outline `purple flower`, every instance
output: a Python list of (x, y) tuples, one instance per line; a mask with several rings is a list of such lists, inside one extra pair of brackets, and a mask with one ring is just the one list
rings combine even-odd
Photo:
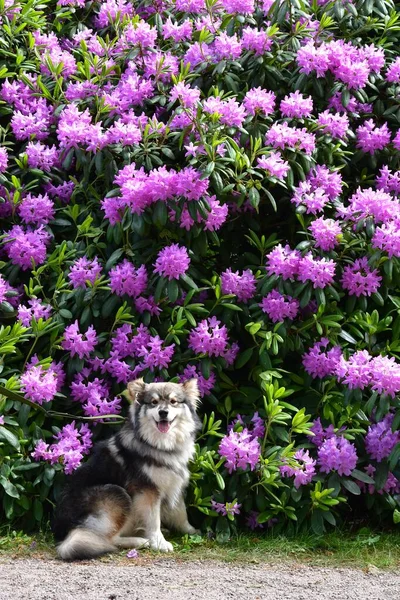
[(238, 271), (233, 272), (230, 268), (221, 274), (221, 288), (223, 294), (233, 294), (237, 296), (239, 301), (246, 303), (254, 296), (256, 288), (256, 280), (251, 270), (249, 269), (243, 271), (241, 276)]
[(330, 438), (325, 440), (320, 447), (318, 451), (318, 462), (321, 472), (328, 473), (335, 471), (341, 476), (345, 475), (349, 476), (356, 466), (358, 458), (354, 444), (350, 443), (346, 438), (334, 435)]
[(45, 402), (49, 402), (53, 400), (57, 390), (57, 375), (51, 367), (46, 370), (40, 365), (30, 365), (27, 369), (21, 376), (21, 389), (26, 397), (33, 402), (41, 405)]
[(312, 214), (314, 215), (322, 211), (329, 201), (329, 197), (325, 192), (323, 188), (314, 188), (309, 181), (300, 182), (298, 188), (295, 188), (295, 192), (290, 201), (298, 206), (305, 205), (307, 214)]
[(313, 101), (311, 96), (305, 97), (297, 90), (295, 92), (291, 93), (284, 98), (281, 102), (280, 107), (281, 112), (284, 117), (297, 118), (303, 118), (310, 117), (313, 109)]
[(126, 555), (126, 557), (131, 559), (132, 558), (137, 558), (139, 556), (139, 552), (135, 549), (131, 549)]
[(311, 253), (308, 253), (300, 260), (298, 268), (298, 279), (303, 282), (310, 281), (312, 282), (314, 288), (323, 288), (333, 283), (336, 265), (334, 261), (326, 258), (320, 258), (314, 259)]
[(328, 50), (325, 43), (318, 47), (315, 44), (313, 40), (312, 40), (301, 46), (297, 53), (297, 61), (300, 67), (300, 72), (308, 74), (315, 70), (318, 78), (324, 76), (329, 67), (329, 59)]
[(317, 219), (313, 220), (309, 228), (315, 239), (315, 247), (327, 251), (333, 250), (339, 243), (339, 238), (342, 233), (341, 227), (332, 219), (326, 219), (322, 216)]
[(71, 395), (74, 400), (78, 401), (82, 404), (85, 416), (97, 416), (113, 414), (119, 414), (121, 410), (121, 398), (110, 398), (110, 390), (105, 381), (96, 377), (92, 380), (87, 380), (91, 373), (90, 369), (84, 369), (82, 372), (77, 374), (71, 385)]
[(189, 365), (185, 367), (183, 373), (179, 377), (179, 381), (182, 383), (190, 379), (197, 379), (198, 386), (200, 395), (202, 398), (210, 394), (211, 390), (215, 387), (216, 379), (215, 373), (211, 372), (210, 373), (208, 378), (205, 378), (202, 374), (200, 368), (193, 365)]
[(264, 169), (269, 172), (270, 175), (279, 179), (284, 179), (289, 171), (290, 167), (288, 162), (282, 159), (281, 154), (278, 152), (271, 151), (268, 156), (264, 155), (257, 159), (258, 161), (258, 168)]
[(371, 364), (371, 385), (373, 390), (381, 394), (385, 394), (390, 395), (393, 399), (400, 391), (400, 364), (396, 362), (394, 357), (382, 356), (377, 356), (372, 359)]
[(144, 292), (147, 286), (147, 274), (145, 266), (141, 265), (139, 268), (135, 268), (133, 264), (126, 259), (120, 264), (110, 270), (110, 286), (112, 291), (119, 296), (127, 295), (131, 297), (136, 298)]
[(394, 415), (389, 413), (379, 422), (369, 427), (365, 439), (365, 447), (368, 454), (378, 462), (380, 462), (389, 456), (396, 444), (400, 442), (400, 432), (398, 431), (392, 432), (392, 424)]
[(40, 299), (32, 299), (27, 302), (29, 306), (19, 305), (18, 310), (18, 318), (22, 323), (26, 327), (31, 327), (32, 317), (37, 321), (41, 318), (45, 320), (49, 318), (52, 310), (52, 307), (49, 305), (44, 305)]
[(331, 171), (325, 166), (318, 165), (313, 169), (311, 170), (306, 180), (312, 185), (312, 190), (321, 189), (327, 194), (330, 200), (334, 200), (341, 194), (342, 188), (342, 178), (339, 172)]
[(369, 296), (373, 293), (377, 292), (382, 279), (377, 269), (371, 269), (368, 265), (368, 257), (364, 257), (357, 260), (351, 265), (345, 267), (343, 271), (341, 282), (344, 289), (348, 290), (349, 295), (362, 296)]
[(28, 194), (22, 201), (18, 208), (19, 215), (24, 223), (30, 225), (47, 225), (49, 221), (53, 220), (55, 215), (54, 202), (49, 198), (47, 194), (41, 195), (35, 197), (30, 194)]
[(374, 190), (371, 188), (363, 189), (359, 188), (349, 199), (349, 206), (345, 208), (339, 205), (338, 210), (339, 215), (356, 223), (360, 220), (372, 216), (376, 223), (385, 223), (400, 217), (400, 208), (397, 200), (394, 200), (390, 194), (381, 190)]
[(229, 515), (233, 516), (240, 513), (241, 504), (238, 504), (237, 501), (230, 502), (224, 503), (219, 503), (211, 499), (211, 509), (224, 516), (228, 516)]
[(37, 443), (35, 449), (31, 454), (35, 460), (44, 460), (50, 462), (50, 464), (56, 464), (62, 461), (64, 466), (64, 470), (66, 474), (71, 474), (80, 464), (83, 458), (89, 451), (92, 446), (92, 434), (87, 424), (81, 424), (79, 430), (75, 427), (75, 421), (70, 424), (64, 426), (60, 432), (53, 436), (56, 441), (49, 446), (42, 439)]
[(177, 244), (173, 244), (162, 249), (159, 253), (156, 260), (154, 272), (158, 273), (161, 276), (168, 277), (169, 280), (175, 279), (179, 279), (180, 276), (185, 274), (189, 267), (190, 261), (187, 249)]
[(377, 228), (373, 237), (372, 242), (373, 248), (378, 248), (388, 253), (388, 257), (400, 257), (400, 217), (398, 217), (394, 220), (386, 223)]
[(4, 147), (0, 147), (0, 173), (4, 173), (7, 169), (8, 163), (8, 156), (7, 149)]
[(80, 333), (78, 322), (77, 320), (65, 329), (64, 338), (61, 345), (62, 345), (63, 349), (70, 351), (72, 357), (76, 355), (81, 359), (89, 356), (94, 349), (97, 343), (97, 336), (93, 326), (90, 326), (85, 334)]
[(170, 362), (171, 362), (174, 351), (175, 344), (163, 347), (163, 340), (158, 336), (151, 337), (147, 343), (147, 347), (143, 346), (138, 351), (138, 356), (142, 357), (144, 366), (152, 371), (156, 368), (168, 368)]
[(50, 236), (41, 224), (35, 231), (25, 230), (20, 225), (14, 225), (7, 234), (5, 248), (11, 261), (15, 265), (19, 265), (23, 270), (32, 269), (32, 260), (36, 266), (44, 263), (46, 256), (46, 247), (50, 240)]
[(29, 142), (26, 148), (26, 152), (28, 160), (28, 166), (32, 168), (40, 169), (44, 171), (50, 172), (53, 167), (58, 165), (59, 161), (59, 153), (56, 146), (47, 146), (38, 141), (39, 142)]
[(357, 351), (347, 360), (342, 356), (339, 361), (337, 367), (337, 377), (351, 389), (363, 389), (369, 385), (371, 381), (371, 360), (372, 358), (366, 350), (361, 351)]
[[(266, 29), (262, 28), (260, 31), (249, 26), (243, 28), (242, 37), (243, 48), (247, 50), (255, 52), (256, 56), (261, 56), (268, 52), (272, 48), (273, 40), (268, 33)], [(265, 2), (270, 0), (264, 0)]]
[(387, 70), (386, 74), (386, 78), (388, 82), (393, 83), (400, 83), (400, 57), (397, 57), (393, 63), (391, 64)]
[(298, 273), (299, 265), (301, 258), (301, 254), (296, 250), (291, 250), (290, 245), (283, 246), (279, 243), (267, 256), (267, 271), (269, 275), (273, 275), (282, 276), (283, 279), (293, 279)]
[(0, 425), (4, 425), (4, 416), (2, 415), (0, 415)]
[(290, 296), (285, 296), (281, 294), (276, 290), (272, 290), (267, 296), (262, 299), (262, 303), (259, 305), (262, 309), (264, 313), (268, 314), (272, 321), (276, 323), (282, 321), (286, 318), (294, 319), (298, 313), (299, 309), (299, 302)]
[(87, 282), (90, 282), (93, 286), (101, 272), (102, 268), (98, 261), (97, 257), (91, 260), (85, 257), (82, 257), (75, 261), (71, 268), (69, 275), (69, 278), (74, 288), (82, 287), (87, 288)]
[(341, 350), (339, 346), (335, 346), (329, 350), (322, 350), (327, 348), (329, 341), (327, 338), (321, 338), (321, 340), (313, 345), (308, 352), (303, 355), (303, 364), (306, 371), (308, 373), (314, 378), (323, 378), (327, 376), (331, 376), (336, 374), (337, 369), (341, 355)]
[(341, 139), (346, 137), (349, 126), (349, 120), (347, 115), (333, 114), (327, 110), (320, 113), (317, 121), (323, 130), (323, 132), (332, 136), (333, 138), (337, 138)]
[(246, 94), (243, 101), (243, 106), (245, 107), (247, 114), (252, 115), (261, 114), (262, 116), (266, 116), (274, 112), (276, 97), (273, 92), (265, 90), (260, 87), (250, 89)]
[(259, 461), (261, 449), (257, 438), (253, 437), (246, 428), (239, 432), (232, 431), (222, 439), (219, 448), (219, 453), (221, 456), (226, 458), (225, 465), (229, 472), (229, 473), (240, 468), (244, 470), (249, 466), (253, 471)]
[(382, 150), (390, 143), (391, 135), (387, 124), (385, 123), (380, 127), (377, 126), (371, 118), (365, 122), (365, 124), (357, 128), (357, 147), (361, 149), (364, 152), (374, 154), (376, 150)]
[(334, 427), (332, 424), (325, 428), (322, 426), (320, 418), (317, 418), (314, 422), (312, 427), (309, 429), (315, 434), (312, 436), (308, 436), (308, 438), (313, 444), (319, 448), (326, 439), (329, 439), (335, 435)]
[(315, 465), (316, 467), (316, 461), (310, 457), (308, 450), (300, 449), (295, 453), (294, 458), (298, 463), (294, 466), (284, 465), (280, 467), (280, 473), (284, 476), (290, 477), (294, 476), (294, 485), (297, 490), (302, 485), (306, 485), (312, 481), (312, 479), (316, 472)]
[(225, 325), (221, 326), (221, 322), (215, 317), (211, 317), (200, 322), (191, 332), (189, 336), (189, 347), (197, 354), (207, 354), (210, 356), (223, 356), (227, 350), (228, 340), (228, 332)]
[(192, 88), (183, 82), (180, 82), (173, 86), (170, 95), (170, 100), (174, 101), (178, 99), (185, 108), (191, 108), (196, 105), (200, 98), (200, 90), (197, 88)]

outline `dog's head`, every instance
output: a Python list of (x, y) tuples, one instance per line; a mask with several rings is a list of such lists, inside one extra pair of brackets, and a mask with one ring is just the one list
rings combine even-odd
[(196, 379), (191, 379), (181, 384), (168, 382), (147, 384), (141, 379), (128, 383), (128, 393), (133, 402), (132, 413), (134, 423), (143, 439), (153, 447), (163, 450), (173, 450), (191, 438), (199, 426), (199, 420), (196, 414), (196, 410), (199, 402), (199, 391)]

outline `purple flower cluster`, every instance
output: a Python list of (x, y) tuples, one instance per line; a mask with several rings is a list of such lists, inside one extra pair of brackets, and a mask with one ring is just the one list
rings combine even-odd
[(230, 268), (221, 274), (221, 288), (223, 294), (232, 294), (236, 295), (239, 301), (246, 303), (254, 296), (256, 288), (256, 280), (251, 270), (247, 269), (241, 274), (237, 271), (233, 272)]
[(287, 245), (283, 247), (279, 244), (267, 255), (267, 272), (272, 275), (282, 276), (283, 279), (293, 279), (297, 276), (298, 280), (304, 282), (311, 282), (314, 288), (323, 288), (333, 283), (334, 279), (336, 265), (334, 260), (325, 258), (314, 258), (311, 252), (302, 257), (298, 251), (289, 249), (291, 248)]
[(148, 279), (147, 274), (146, 267), (143, 265), (137, 268), (129, 261), (126, 258), (123, 262), (112, 269), (109, 274), (110, 278), (110, 285), (112, 292), (119, 296), (127, 295), (134, 298), (137, 298), (142, 295), (146, 288)]
[(50, 317), (52, 310), (52, 306), (43, 304), (41, 300), (37, 299), (32, 299), (28, 301), (28, 306), (24, 305), (18, 305), (18, 318), (25, 327), (30, 327), (32, 322), (33, 317), (37, 321), (40, 319), (46, 320)]
[(371, 269), (368, 265), (368, 257), (364, 257), (354, 261), (353, 265), (346, 266), (343, 271), (341, 282), (344, 289), (348, 290), (349, 295), (354, 295), (358, 297), (362, 295), (367, 296), (377, 292), (382, 278), (376, 269)]
[(231, 473), (239, 468), (245, 470), (249, 466), (251, 470), (254, 470), (260, 458), (261, 449), (257, 438), (255, 437), (245, 428), (240, 432), (236, 432), (232, 430), (221, 441), (219, 448), (219, 454), (226, 459), (225, 465), (229, 473)]
[(285, 318), (294, 319), (297, 315), (299, 311), (299, 302), (290, 296), (285, 296), (281, 294), (276, 290), (272, 290), (267, 296), (262, 299), (261, 307), (263, 312), (267, 314), (272, 321), (276, 323), (284, 320)]
[(370, 457), (380, 462), (385, 458), (389, 456), (394, 447), (400, 442), (400, 432), (398, 431), (392, 432), (393, 414), (389, 413), (379, 422), (369, 427), (367, 434), (365, 437), (365, 448)]
[(81, 359), (83, 358), (87, 358), (94, 349), (97, 343), (97, 335), (92, 325), (84, 334), (80, 333), (77, 319), (73, 324), (69, 325), (65, 330), (64, 339), (62, 343), (63, 349), (69, 351), (72, 357), (76, 355)]
[(214, 372), (210, 373), (208, 378), (204, 377), (201, 372), (198, 366), (192, 365), (188, 365), (180, 376), (178, 380), (182, 383), (190, 379), (196, 378), (200, 394), (202, 398), (210, 394), (215, 385), (216, 381), (216, 376)]
[(37, 443), (32, 455), (35, 460), (43, 460), (53, 464), (62, 462), (66, 474), (71, 474), (80, 464), (84, 456), (88, 454), (92, 445), (92, 434), (87, 424), (80, 425), (79, 430), (75, 425), (75, 421), (61, 428), (61, 431), (54, 436), (55, 442), (49, 446), (43, 439)]
[[(228, 331), (226, 326), (222, 324), (215, 316), (202, 321), (190, 332), (189, 339), (189, 347), (197, 354), (206, 354), (209, 356), (223, 356), (230, 364), (234, 361), (234, 357), (231, 352), (233, 346), (229, 349)], [(235, 346), (235, 351), (237, 351)]]
[(314, 378), (323, 378), (327, 376), (335, 375), (338, 367), (342, 352), (339, 345), (327, 350), (330, 341), (326, 338), (321, 338), (321, 340), (313, 345), (308, 352), (303, 355), (303, 364), (306, 371)]
[(294, 454), (294, 458), (297, 464), (294, 467), (286, 464), (280, 467), (280, 472), (283, 476), (290, 477), (294, 477), (294, 485), (297, 490), (302, 485), (306, 485), (312, 481), (312, 479), (316, 472), (315, 465), (316, 467), (316, 461), (310, 457), (308, 450), (301, 449)]
[(232, 516), (240, 514), (241, 504), (238, 504), (237, 501), (229, 502), (225, 503), (221, 503), (211, 500), (211, 508), (215, 511), (223, 516), (231, 515)]
[(91, 260), (86, 257), (82, 257), (75, 261), (71, 268), (69, 275), (69, 278), (74, 288), (80, 288), (78, 287), (86, 288), (88, 282), (93, 286), (101, 274), (102, 268), (98, 261), (97, 257)]
[(346, 438), (334, 435), (324, 441), (318, 450), (318, 464), (322, 473), (329, 473), (335, 470), (340, 476), (345, 475), (349, 476), (356, 466), (358, 458), (354, 444), (350, 443)]
[(156, 260), (154, 271), (160, 275), (166, 277), (170, 280), (175, 279), (179, 279), (180, 276), (185, 274), (189, 268), (190, 260), (187, 249), (185, 247), (181, 247), (177, 244), (173, 244), (162, 249), (159, 253)]
[(21, 390), (28, 399), (37, 404), (41, 405), (45, 402), (49, 402), (53, 400), (58, 389), (57, 382), (57, 373), (51, 366), (47, 369), (46, 369), (40, 365), (31, 364), (21, 376), (20, 380), (21, 384)]

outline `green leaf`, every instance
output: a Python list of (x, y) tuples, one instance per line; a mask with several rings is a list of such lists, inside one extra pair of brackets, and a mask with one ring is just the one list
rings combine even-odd
[(7, 495), (13, 498), (17, 498), (17, 500), (20, 496), (20, 495), (17, 489), (14, 484), (13, 484), (8, 480), (3, 477), (0, 478), (0, 483), (2, 486)]
[(195, 290), (198, 290), (198, 287), (191, 277), (185, 274), (183, 275), (181, 275), (180, 278), (182, 280), (188, 285)]
[(361, 495), (361, 490), (357, 483), (351, 480), (342, 480), (342, 484), (344, 488), (348, 490), (351, 494), (357, 495)]
[(377, 466), (375, 474), (375, 482), (376, 488), (377, 490), (381, 490), (384, 486), (387, 480), (389, 472), (389, 465), (385, 463), (381, 463)]
[(357, 469), (354, 469), (351, 474), (351, 476), (360, 481), (367, 484), (375, 484), (374, 479), (365, 473)]
[(318, 509), (313, 512), (311, 519), (311, 525), (312, 529), (316, 535), (322, 535), (325, 531), (324, 520), (323, 515), (321, 510)]
[(247, 349), (241, 353), (236, 361), (235, 366), (235, 368), (239, 369), (243, 367), (251, 358), (253, 354), (253, 348), (249, 348)]
[(118, 248), (120, 249), (115, 250), (108, 259), (105, 265), (105, 271), (108, 272), (117, 262), (124, 252), (123, 248)]
[(171, 303), (175, 303), (178, 298), (179, 292), (179, 287), (177, 282), (174, 278), (168, 282), (167, 288), (168, 292), (168, 297)]
[(34, 501), (33, 509), (33, 513), (36, 520), (36, 521), (41, 522), (43, 515), (43, 506), (41, 502), (36, 498)]
[(4, 426), (0, 426), (0, 440), (4, 440), (7, 442), (14, 448), (18, 451), (20, 450), (20, 443), (16, 435), (9, 430), (5, 427)]
[(236, 305), (235, 305), (228, 303), (223, 303), (220, 305), (224, 308), (228, 308), (227, 309), (239, 312), (242, 312), (242, 308)]
[(216, 473), (216, 477), (217, 483), (220, 489), (223, 490), (225, 489), (225, 482), (221, 474), (220, 473)]

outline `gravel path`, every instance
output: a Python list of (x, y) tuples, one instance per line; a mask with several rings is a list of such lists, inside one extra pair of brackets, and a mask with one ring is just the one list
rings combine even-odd
[(345, 568), (315, 568), (296, 563), (279, 566), (266, 564), (245, 566), (201, 561), (179, 562), (172, 559), (155, 561), (150, 564), (141, 564), (133, 560), (127, 564), (121, 565), (96, 561), (83, 564), (68, 564), (53, 560), (17, 559), (0, 559), (0, 600), (222, 600), (385, 600), (400, 600), (400, 574), (375, 570), (371, 573)]

